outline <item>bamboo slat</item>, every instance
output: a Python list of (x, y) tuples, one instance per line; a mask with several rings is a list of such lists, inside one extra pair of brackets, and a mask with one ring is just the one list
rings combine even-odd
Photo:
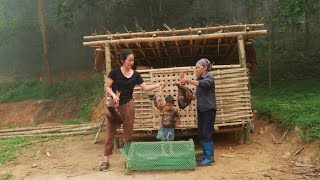
[(222, 75), (218, 75), (214, 76), (215, 80), (217, 80), (217, 83), (220, 83), (219, 79), (220, 80), (228, 79), (232, 78), (236, 78), (240, 77), (247, 76), (247, 73), (233, 73), (235, 74)]
[(245, 82), (241, 83), (237, 83), (229, 84), (219, 85), (215, 85), (216, 90), (217, 89), (221, 89), (232, 88), (234, 87), (234, 88), (246, 86), (248, 85), (248, 82)]

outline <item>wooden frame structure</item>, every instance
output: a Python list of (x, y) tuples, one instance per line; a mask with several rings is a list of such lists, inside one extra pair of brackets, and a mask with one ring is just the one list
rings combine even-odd
[[(254, 35), (263, 35), (267, 34), (263, 24), (246, 24), (244, 25), (237, 25), (197, 28), (190, 28), (178, 30), (168, 28), (166, 31), (137, 32), (119, 33), (104, 35), (85, 36), (83, 45), (93, 47), (98, 51), (105, 51), (105, 70), (107, 74), (114, 67), (120, 66), (120, 62), (118, 54), (121, 49), (131, 49), (134, 53), (137, 66), (146, 66), (151, 69), (138, 70), (146, 83), (155, 83), (160, 81), (164, 81), (168, 84), (165, 90), (164, 94), (176, 97), (177, 91), (177, 87), (173, 85), (177, 81), (179, 73), (184, 73), (190, 78), (196, 79), (195, 69), (193, 67), (196, 61), (200, 58), (205, 57), (215, 64), (213, 73), (215, 80), (217, 103), (217, 117), (214, 130), (218, 131), (225, 127), (243, 126), (247, 131), (253, 115), (252, 114), (249, 84), (249, 70), (255, 71), (256, 67), (256, 58), (252, 40)], [(152, 103), (147, 96), (150, 92), (143, 92), (139, 86), (134, 89), (134, 97), (136, 105), (136, 117), (134, 127), (135, 132), (142, 131), (150, 131), (158, 129), (157, 113)], [(180, 110), (182, 122), (179, 129), (188, 129), (197, 128), (197, 123), (196, 102), (193, 102), (191, 109)]]

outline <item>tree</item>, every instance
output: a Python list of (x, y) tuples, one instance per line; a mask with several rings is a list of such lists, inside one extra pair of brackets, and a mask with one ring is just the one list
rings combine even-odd
[(50, 67), (48, 55), (48, 51), (47, 36), (45, 20), (44, 5), (44, 0), (39, 0), (37, 1), (38, 13), (38, 20), (41, 33), (42, 37), (43, 55), (43, 63), (45, 67), (45, 74), (44, 72), (47, 81), (50, 87), (52, 85), (52, 81), (51, 76)]

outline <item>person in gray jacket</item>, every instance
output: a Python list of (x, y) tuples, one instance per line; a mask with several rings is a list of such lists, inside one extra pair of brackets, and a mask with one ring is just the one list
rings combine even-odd
[(203, 58), (198, 60), (195, 67), (198, 78), (195, 80), (185, 78), (181, 78), (180, 81), (181, 84), (185, 84), (188, 83), (196, 86), (197, 109), (198, 115), (198, 135), (203, 151), (203, 155), (196, 158), (198, 165), (209, 165), (215, 163), (214, 156), (214, 150), (213, 137), (212, 139), (214, 125), (216, 114), (216, 105), (215, 88), (214, 77), (207, 72), (213, 70), (210, 62), (207, 58)]

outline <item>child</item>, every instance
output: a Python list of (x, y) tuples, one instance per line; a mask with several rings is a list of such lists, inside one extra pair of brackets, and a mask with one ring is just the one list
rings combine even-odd
[(180, 118), (178, 110), (174, 108), (174, 98), (171, 96), (167, 96), (165, 99), (164, 111), (160, 114), (159, 118), (161, 127), (160, 128), (158, 131), (157, 137), (156, 138), (163, 141), (173, 141), (174, 139), (174, 128), (177, 127), (178, 124), (180, 120)]

